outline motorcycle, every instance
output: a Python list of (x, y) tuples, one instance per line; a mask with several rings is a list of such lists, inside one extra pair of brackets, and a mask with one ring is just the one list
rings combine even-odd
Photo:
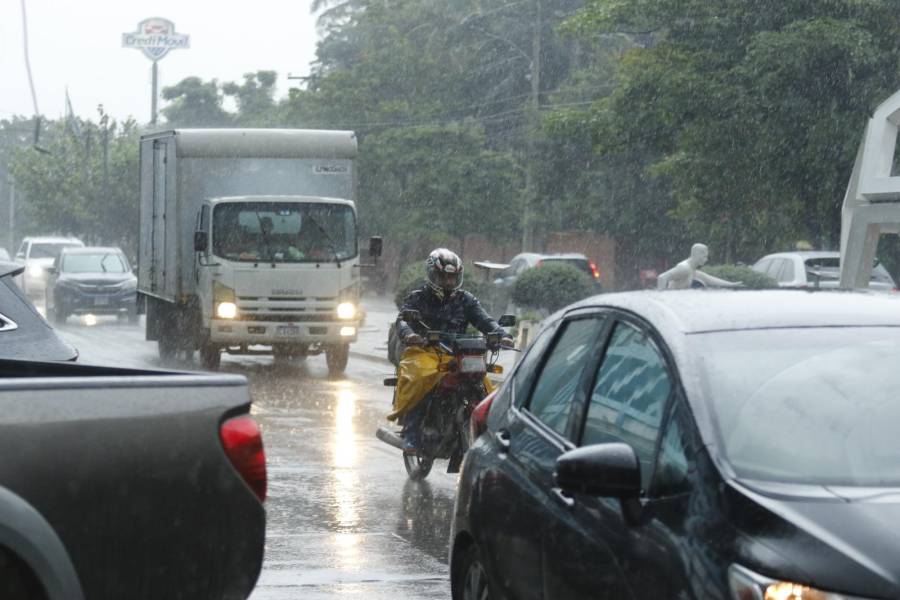
[[(496, 364), (501, 348), (501, 333), (481, 334), (453, 334), (429, 330), (425, 336), (425, 346), (436, 349), (439, 356), (451, 358), (439, 362), (439, 370), (446, 371), (445, 377), (420, 402), (424, 403), (419, 446), (415, 454), (403, 454), (404, 465), (410, 479), (425, 479), (430, 472), (435, 459), (449, 459), (447, 473), (458, 473), (464, 454), (471, 444), (468, 422), (474, 408), (487, 394), (484, 384), (486, 373), (501, 373), (503, 368)], [(400, 434), (383, 426), (378, 428), (376, 436), (389, 445), (402, 449), (403, 441)], [(403, 319), (409, 323), (422, 322), (418, 311), (404, 311)], [(503, 327), (513, 326), (516, 321), (513, 315), (504, 315), (498, 322)], [(385, 386), (397, 386), (397, 376), (384, 379)]]

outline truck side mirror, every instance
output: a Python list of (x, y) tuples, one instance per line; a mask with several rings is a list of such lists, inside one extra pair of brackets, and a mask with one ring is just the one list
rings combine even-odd
[(207, 250), (208, 244), (209, 239), (208, 232), (204, 231), (195, 231), (194, 234), (193, 244), (195, 252), (204, 252)]
[(382, 255), (383, 247), (383, 238), (376, 236), (370, 237), (369, 246), (369, 256), (374, 258), (378, 258)]

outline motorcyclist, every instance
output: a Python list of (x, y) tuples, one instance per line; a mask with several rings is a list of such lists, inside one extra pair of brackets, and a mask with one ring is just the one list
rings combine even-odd
[[(424, 344), (424, 336), (429, 330), (455, 334), (464, 334), (470, 324), (485, 334), (502, 332), (501, 346), (513, 347), (513, 339), (484, 309), (474, 295), (461, 289), (463, 281), (463, 265), (458, 255), (445, 248), (438, 248), (431, 252), (426, 262), (426, 277), (424, 286), (411, 292), (405, 299), (396, 323), (398, 335), (406, 346), (416, 346)], [(403, 427), (404, 453), (414, 454), (419, 443), (420, 426), (423, 415), (423, 402), (419, 402), (401, 414)], [(408, 323), (402, 318), (405, 310), (417, 310), (422, 318), (418, 322)], [(404, 381), (404, 361), (401, 360), (398, 370), (398, 381)]]

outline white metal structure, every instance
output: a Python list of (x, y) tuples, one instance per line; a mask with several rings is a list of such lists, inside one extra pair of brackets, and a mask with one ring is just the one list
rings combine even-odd
[(893, 174), (892, 169), (895, 159), (898, 130), (900, 123), (900, 90), (878, 107), (866, 127), (845, 197), (842, 210), (841, 261), (840, 286), (847, 288), (866, 288), (869, 283), (878, 240), (882, 233), (900, 233), (900, 177)]

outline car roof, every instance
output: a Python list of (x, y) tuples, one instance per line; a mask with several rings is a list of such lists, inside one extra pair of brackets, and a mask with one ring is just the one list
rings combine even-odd
[(115, 247), (85, 246), (87, 247), (67, 248), (62, 250), (62, 254), (84, 254), (107, 253), (122, 253), (121, 248)]
[(539, 260), (550, 259), (574, 259), (587, 260), (586, 255), (579, 253), (557, 253), (553, 254), (539, 253), (521, 253), (513, 257), (512, 261), (518, 258), (541, 259)]
[(29, 241), (33, 243), (76, 243), (84, 245), (82, 241), (74, 237), (65, 237), (43, 236), (37, 237), (27, 237), (23, 238), (23, 241)]
[(863, 291), (837, 290), (708, 290), (641, 291), (599, 295), (579, 302), (568, 309), (592, 306), (612, 307), (636, 313), (662, 331), (676, 330), (686, 334), (717, 331), (811, 327), (861, 326), (900, 326), (900, 297)]

